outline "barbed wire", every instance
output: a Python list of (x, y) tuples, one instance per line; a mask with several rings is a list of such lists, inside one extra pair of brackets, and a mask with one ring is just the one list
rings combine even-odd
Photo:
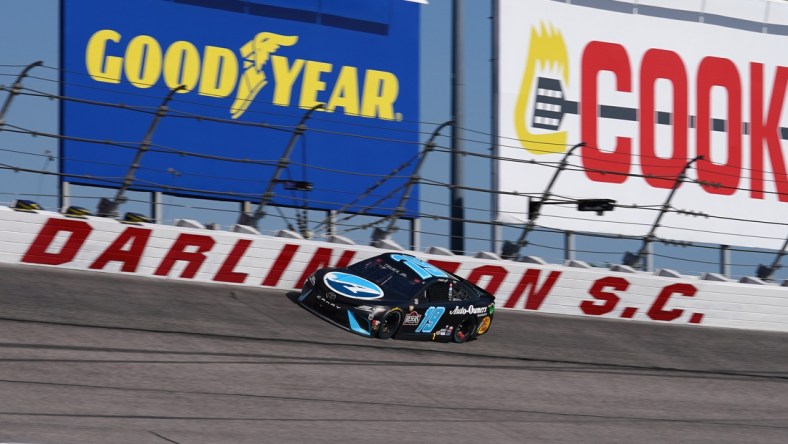
[[(511, 148), (520, 151), (527, 145), (538, 145), (536, 146), (528, 146), (528, 150), (535, 153), (554, 153), (554, 151), (537, 147), (539, 145), (558, 146), (568, 148), (572, 144), (564, 144), (534, 140), (509, 137), (497, 135), (499, 148)], [(225, 124), (236, 125), (254, 126), (291, 131), (294, 127), (285, 125), (272, 125), (264, 123), (257, 123), (227, 119), (221, 119), (205, 115), (181, 112), (174, 109), (170, 110), (179, 117), (205, 121), (212, 121)], [(595, 172), (653, 179), (674, 180), (682, 165), (663, 166), (646, 163), (651, 169), (666, 169), (675, 174), (667, 175), (637, 174), (615, 173), (611, 171), (595, 171)], [(410, 140), (383, 138), (360, 134), (312, 128), (311, 132), (339, 135), (355, 138), (361, 138), (370, 140), (411, 144)], [(335, 126), (340, 125), (371, 128), (377, 131), (383, 129), (382, 125), (352, 123), (316, 116), (312, 120), (323, 120)], [(159, 96), (124, 91), (120, 92), (114, 89), (88, 86), (92, 89), (108, 93), (129, 95), (133, 97), (141, 97), (149, 99), (160, 99)], [(40, 95), (49, 99), (68, 100), (80, 101), (81, 99), (36, 91)], [(131, 107), (127, 105), (115, 104), (117, 107), (155, 114), (155, 108), (147, 107)], [(662, 161), (667, 160), (658, 156), (648, 156), (640, 152), (629, 154), (634, 158)], [(492, 138), (494, 133), (463, 127), (462, 131), (485, 136)], [(462, 151), (461, 155), (492, 159), (495, 156), (466, 151)], [(284, 112), (280, 113), (262, 112), (261, 114), (292, 118), (297, 118), (297, 114)], [(479, 140), (467, 138), (460, 138), (461, 141), (490, 146), (490, 140)], [(86, 74), (64, 70), (53, 67), (42, 65), (42, 67), (58, 72), (66, 72), (84, 77), (90, 77)], [(187, 101), (177, 98), (173, 101), (190, 105), (207, 106), (201, 102)], [(410, 131), (395, 127), (394, 131), (410, 134), (418, 133), (422, 136), (427, 132)], [(633, 164), (607, 159), (608, 164), (629, 166)], [(766, 170), (758, 170), (741, 166), (743, 171), (755, 171), (765, 174)], [(511, 158), (498, 158), (504, 161), (521, 162), (523, 159)], [(603, 151), (601, 147), (588, 144), (585, 148)], [(736, 190), (751, 191), (751, 189), (743, 188), (723, 187)], [(721, 173), (723, 177), (737, 178), (738, 176)], [(112, 106), (112, 104), (105, 102), (96, 102), (102, 106)], [(451, 150), (451, 148), (438, 145), (437, 149)], [(217, 105), (207, 105), (211, 108), (226, 109)], [(512, 144), (502, 144), (499, 140), (509, 140)], [(430, 122), (408, 121), (422, 125)], [(17, 68), (21, 65), (0, 65), (0, 67), (11, 66)], [(54, 83), (61, 81), (53, 79), (44, 79)], [(29, 89), (23, 86), (21, 94)], [(8, 89), (0, 85), (0, 91)], [(548, 164), (540, 162), (528, 162), (536, 164)], [(256, 110), (251, 110), (247, 112), (261, 112)], [(638, 165), (645, 165), (642, 160)], [(272, 101), (265, 104), (271, 105)], [(147, 108), (151, 111), (144, 111)]]
[[(53, 99), (74, 101), (82, 103), (99, 106), (120, 108), (153, 115), (157, 112), (149, 107), (133, 107), (123, 104), (115, 104), (107, 102), (93, 101), (68, 97), (31, 90), (35, 93), (24, 93), (29, 88), (22, 88), (21, 96), (26, 94)], [(189, 113), (175, 114), (180, 117), (203, 121), (249, 126), (286, 131), (292, 130), (293, 126), (261, 124), (242, 122), (226, 119), (220, 119)], [(651, 174), (623, 173), (616, 171), (587, 168), (579, 168), (570, 164), (565, 170), (570, 171), (586, 171), (614, 176), (636, 177), (648, 179), (671, 181), (676, 179), (676, 175), (662, 176)], [(523, 163), (558, 168), (557, 162), (538, 162), (532, 159), (509, 158), (467, 151), (460, 151), (463, 156), (483, 158), (493, 161)], [(256, 163), (247, 159), (235, 159), (173, 148), (157, 146), (163, 152), (169, 151), (177, 155), (244, 163)], [(351, 137), (381, 142), (392, 142), (406, 144), (413, 144), (413, 142), (399, 139), (386, 138), (312, 128), (313, 132)], [(751, 188), (726, 186), (720, 183), (710, 183), (694, 179), (687, 179), (686, 182), (694, 182), (704, 186), (735, 191), (757, 191), (766, 195), (783, 195), (783, 192), (764, 189), (755, 190)], [(91, 143), (99, 143), (131, 149), (136, 149), (136, 145), (127, 145), (105, 141), (101, 141), (84, 138), (72, 138), (62, 135), (55, 135), (29, 131), (33, 135), (39, 135), (62, 138), (67, 140)], [(453, 152), (451, 148), (437, 145), (434, 151), (448, 153)], [(765, 173), (760, 181), (767, 183), (778, 183), (776, 175), (774, 179), (767, 179)], [(670, 168), (671, 172), (675, 172), (676, 166), (666, 167), (655, 166), (655, 168)], [(608, 164), (630, 165), (621, 162), (607, 161)], [(767, 171), (742, 168), (746, 170), (764, 173)], [(740, 179), (738, 176), (720, 174), (724, 176)], [(344, 174), (358, 174), (347, 170)], [(642, 154), (633, 155), (643, 158)], [(665, 160), (654, 156), (653, 159)], [(0, 86), (0, 90), (8, 89)], [(523, 144), (530, 141), (522, 140)], [(598, 146), (593, 148), (599, 150)]]
[[(371, 208), (377, 207), (378, 210), (393, 211), (393, 208), (387, 208), (378, 206), (382, 201), (391, 197), (402, 188), (402, 184), (385, 195), (376, 195), (371, 193), (371, 189), (359, 196), (359, 199), (366, 197), (372, 197), (378, 199), (372, 204), (368, 204), (362, 208), (344, 216), (342, 220), (347, 220), (356, 215), (368, 214)], [(104, 182), (109, 185), (121, 178), (113, 178), (54, 173), (42, 170), (28, 169), (13, 165), (3, 164), (0, 168), (33, 173), (50, 174), (55, 174), (60, 177), (76, 177)], [(761, 219), (739, 218), (709, 214), (703, 216), (713, 219), (728, 220), (742, 222), (773, 225), (784, 225), (788, 227), (788, 222), (766, 221)], [(322, 201), (295, 196), (290, 198), (300, 205), (315, 206), (338, 206), (342, 202), (334, 201)], [(193, 193), (206, 192), (208, 191), (150, 182), (145, 184), (153, 188), (160, 187), (172, 192)], [(619, 207), (640, 210), (656, 211), (659, 205), (647, 206), (629, 206), (619, 205)], [(623, 221), (609, 218), (604, 221), (611, 224), (634, 225), (631, 221)], [(709, 231), (666, 225), (664, 227), (693, 232)], [(450, 184), (428, 180), (423, 183), (447, 188)], [(495, 193), (489, 190), (475, 187), (460, 187), (464, 190)], [(720, 232), (718, 233), (733, 236), (759, 237), (758, 235)], [(353, 203), (344, 205), (339, 212), (344, 212), (354, 207), (357, 201)], [(574, 202), (577, 197), (556, 195), (568, 202)], [(578, 217), (563, 217), (568, 220), (587, 221), (590, 219)], [(219, 192), (210, 194), (241, 197), (236, 193), (224, 193)], [(433, 205), (442, 206), (448, 208), (449, 204), (438, 202), (432, 202)], [(357, 194), (339, 190), (334, 191), (352, 196)], [(669, 209), (671, 213), (682, 214), (683, 210)], [(426, 214), (420, 216), (435, 219), (438, 215)], [(493, 224), (489, 221), (469, 221), (473, 223), (482, 223)], [(246, 194), (246, 199), (251, 199), (257, 196)], [(484, 209), (478, 208), (482, 212)], [(368, 228), (365, 226), (360, 229)], [(324, 221), (321, 225), (325, 225)]]
[[(15, 130), (33, 135), (50, 137), (57, 139), (80, 140), (92, 143), (109, 144), (125, 148), (137, 148), (125, 143), (113, 143), (107, 141), (83, 138), (75, 138), (53, 134), (35, 132), (12, 126), (8, 126)], [(221, 196), (233, 196), (242, 197), (238, 193), (214, 192), (152, 182), (148, 182), (147, 187), (161, 187), (171, 192), (203, 193)], [(704, 214), (705, 217), (726, 220), (773, 225), (788, 225), (788, 223), (775, 221), (766, 221), (758, 219), (728, 217), (711, 214)], [(541, 192), (523, 193), (491, 190), (479, 187), (459, 186), (460, 189), (493, 194), (505, 194), (519, 196), (538, 196)], [(120, 177), (110, 178), (106, 177), (100, 178), (89, 175), (57, 174), (62, 177), (75, 177), (85, 179), (102, 181), (111, 184), (115, 181), (121, 181)], [(406, 180), (410, 177), (392, 175), (384, 176), (340, 170), (335, 170), (339, 174), (356, 174), (365, 176), (376, 177), (382, 180), (397, 178)], [(313, 205), (339, 205), (341, 202), (325, 201), (315, 201), (303, 198), (295, 198), (300, 204)], [(450, 187), (448, 183), (421, 178), (419, 183), (443, 187)], [(651, 206), (644, 205), (632, 206), (619, 205), (620, 207), (641, 210), (653, 210), (657, 205)], [(258, 161), (240, 158), (239, 162), (248, 163), (258, 163), (262, 165), (271, 166), (274, 161)], [(632, 225), (630, 221), (618, 221), (610, 219), (605, 222)], [(564, 196), (556, 195), (570, 201), (576, 201), (579, 196)], [(381, 199), (392, 198), (393, 192), (384, 195), (372, 196)], [(4, 169), (24, 170), (18, 166), (4, 165)], [(46, 173), (43, 171), (37, 171), (33, 169), (23, 169), (28, 172)], [(309, 169), (310, 165), (293, 163)], [(680, 210), (671, 209), (673, 213), (682, 214)], [(160, 172), (172, 173), (167, 170), (154, 170)], [(369, 208), (358, 213), (365, 215)], [(581, 218), (572, 218), (567, 219), (582, 220), (588, 220)], [(245, 194), (247, 198), (252, 199), (249, 194)], [(397, 170), (403, 169), (404, 165)], [(122, 166), (120, 163), (115, 166)], [(425, 217), (432, 217), (430, 214)], [(340, 189), (335, 191), (342, 192)], [(733, 235), (736, 233), (727, 233)], [(397, 190), (401, 189), (400, 185)], [(674, 227), (681, 230), (682, 228)]]

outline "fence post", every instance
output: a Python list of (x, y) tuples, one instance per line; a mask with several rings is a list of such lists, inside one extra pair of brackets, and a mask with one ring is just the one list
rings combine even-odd
[(528, 221), (525, 226), (516, 242), (505, 241), (502, 247), (501, 258), (515, 260), (519, 254), (521, 248), (527, 244), (527, 236), (534, 228), (536, 219), (539, 217), (541, 205), (549, 199), (553, 185), (554, 185), (560, 173), (564, 170), (568, 163), (568, 159), (577, 148), (587, 145), (584, 141), (571, 147), (563, 157), (558, 167), (543, 193), (536, 207), (536, 211), (531, 212), (529, 207)]
[(106, 217), (118, 217), (118, 207), (126, 201), (125, 192), (130, 187), (134, 180), (135, 172), (139, 167), (142, 156), (149, 149), (152, 142), (152, 137), (159, 122), (168, 110), (168, 104), (176, 92), (186, 89), (185, 85), (179, 85), (168, 93), (160, 105), (143, 139), (129, 168), (121, 186), (118, 190), (113, 200), (102, 198), (99, 203), (97, 212), (99, 216)]
[(297, 140), (306, 130), (306, 122), (314, 111), (324, 108), (324, 104), (317, 104), (308, 110), (302, 117), (295, 129), (285, 149), (269, 182), (266, 189), (263, 193), (257, 208), (254, 214), (250, 214), (246, 212), (241, 213), (237, 223), (240, 225), (247, 225), (258, 229), (258, 223), (265, 215), (265, 207), (273, 199), (274, 195), (273, 189), (278, 182), (282, 171), (286, 168), (290, 161), (290, 156)]
[[(679, 186), (686, 177), (686, 173), (693, 164), (698, 161), (704, 159), (704, 156), (697, 156), (686, 163), (674, 182), (673, 186), (648, 234), (643, 238), (643, 242), (639, 251), (634, 254), (627, 252), (624, 258), (624, 265), (631, 266), (635, 268), (649, 269), (653, 266), (651, 257), (652, 255), (651, 244), (655, 239), (655, 233), (663, 216), (668, 210), (673, 197)], [(646, 263), (641, 265), (645, 258)]]
[(2, 109), (0, 109), (0, 129), (1, 131), (4, 124), (4, 119), (13, 99), (17, 95), (19, 95), (22, 89), (22, 81), (27, 75), (32, 68), (43, 65), (43, 61), (37, 61), (28, 65), (22, 70), (9, 90), (9, 94), (4, 103)]

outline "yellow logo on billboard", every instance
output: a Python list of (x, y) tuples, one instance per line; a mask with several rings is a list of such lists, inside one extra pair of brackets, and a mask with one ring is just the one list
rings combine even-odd
[(230, 112), (233, 118), (237, 119), (245, 112), (260, 90), (268, 83), (263, 68), (273, 53), (281, 46), (293, 46), (298, 40), (298, 36), (287, 36), (266, 32), (261, 32), (256, 35), (254, 39), (243, 45), (240, 51), (242, 56), (245, 70), (237, 90), (236, 97), (231, 107)]
[(206, 46), (200, 51), (196, 45), (187, 41), (175, 41), (165, 49), (153, 36), (141, 35), (133, 37), (122, 51), (123, 55), (108, 55), (118, 51), (114, 46), (121, 43), (122, 35), (115, 30), (105, 29), (94, 33), (88, 41), (85, 51), (86, 70), (92, 79), (99, 82), (119, 84), (124, 79), (136, 88), (150, 88), (161, 80), (171, 89), (184, 85), (179, 94), (195, 91), (198, 95), (216, 98), (226, 98), (236, 93), (228, 114), (235, 120), (245, 113), (258, 94), (269, 82), (264, 67), (273, 75), (272, 104), (279, 106), (297, 106), (303, 108), (310, 108), (323, 103), (325, 112), (341, 112), (346, 115), (389, 120), (402, 120), (403, 116), (395, 111), (394, 106), (399, 94), (399, 81), (395, 73), (371, 69), (362, 70), (354, 66), (336, 66), (332, 63), (274, 55), (280, 48), (297, 45), (299, 37), (262, 32), (240, 47), (240, 57), (230, 48)]
[[(569, 81), (568, 51), (560, 31), (542, 23), (540, 29), (532, 26), (527, 59), (515, 108), (514, 117), (517, 134), (523, 147), (533, 154), (548, 154), (565, 152), (567, 144), (567, 131), (557, 131), (560, 118), (551, 117), (552, 108), (560, 105), (551, 104), (544, 101), (537, 101), (532, 94), (541, 90), (549, 91), (548, 96), (554, 94), (555, 86), (541, 84), (550, 81), (557, 82), (557, 80), (540, 77), (537, 84), (537, 71), (544, 72), (549, 72), (560, 77), (566, 85)], [(532, 119), (529, 126), (527, 114), (529, 106), (533, 107)], [(550, 132), (533, 132), (539, 128)]]

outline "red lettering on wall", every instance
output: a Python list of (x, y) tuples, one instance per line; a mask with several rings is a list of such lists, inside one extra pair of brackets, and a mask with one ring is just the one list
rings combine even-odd
[(671, 321), (676, 319), (682, 315), (684, 311), (679, 309), (666, 310), (665, 307), (670, 298), (674, 294), (678, 294), (691, 297), (696, 294), (697, 288), (690, 284), (682, 283), (678, 283), (667, 286), (661, 291), (648, 311), (648, 315), (651, 319), (659, 321)]
[[(206, 258), (205, 252), (209, 251), (216, 242), (210, 236), (182, 233), (177, 239), (164, 258), (154, 274), (161, 276), (167, 276), (177, 261), (186, 261), (188, 264), (181, 274), (180, 278), (193, 279)], [(196, 248), (196, 251), (186, 251), (190, 248)]]
[(537, 269), (527, 269), (523, 275), (520, 281), (503, 306), (507, 308), (514, 308), (520, 298), (527, 289), (528, 294), (524, 308), (531, 310), (538, 310), (560, 275), (560, 271), (551, 271), (549, 275), (541, 287), (537, 287), (541, 271)]
[(236, 283), (242, 283), (247, 278), (248, 274), (234, 271), (236, 266), (252, 243), (252, 241), (247, 239), (239, 239), (234, 246), (232, 250), (225, 259), (217, 273), (213, 279), (214, 281)]
[[(688, 84), (685, 67), (681, 59), (675, 52), (650, 48), (644, 56), (641, 66), (640, 77), (640, 141), (641, 165), (645, 181), (654, 188), (672, 188), (676, 177), (680, 174), (688, 158)], [(672, 85), (673, 108), (672, 112), (673, 148), (672, 155), (668, 158), (657, 157), (655, 145), (656, 109), (655, 84), (661, 79), (669, 80)]]
[[(29, 263), (51, 265), (60, 265), (72, 261), (86, 240), (92, 230), (90, 226), (87, 222), (76, 220), (50, 218), (42, 228), (22, 258), (22, 262)], [(46, 251), (59, 233), (70, 233), (68, 239), (58, 252), (54, 252)]]
[(277, 286), (282, 275), (289, 265), (299, 246), (294, 244), (288, 244), (283, 247), (278, 256), (261, 285), (268, 286)]
[(631, 138), (617, 136), (616, 149), (609, 153), (601, 151), (598, 147), (598, 102), (597, 79), (599, 73), (607, 71), (615, 74), (617, 91), (631, 92), (631, 73), (629, 60), (626, 50), (622, 45), (607, 42), (593, 41), (586, 46), (582, 56), (581, 103), (580, 117), (581, 121), (581, 139), (588, 144), (582, 148), (582, 160), (586, 174), (592, 181), (614, 183), (624, 183), (630, 170), (632, 146)]
[[(742, 162), (742, 113), (741, 109), (742, 103), (740, 76), (733, 62), (727, 59), (715, 57), (705, 57), (700, 64), (697, 82), (697, 153), (705, 158), (698, 162), (697, 169), (698, 178), (704, 190), (710, 194), (730, 195), (734, 194), (740, 179)], [(726, 128), (728, 140), (727, 159), (724, 164), (716, 163), (711, 154), (711, 91), (712, 87), (721, 87), (727, 91), (727, 109)]]
[[(128, 227), (125, 231), (120, 234), (113, 242), (89, 267), (91, 269), (103, 269), (109, 262), (113, 261), (122, 262), (121, 271), (135, 273), (152, 230), (142, 228), (132, 227)], [(127, 244), (130, 244), (128, 248), (124, 249)]]
[(467, 279), (474, 284), (478, 285), (481, 279), (486, 276), (490, 276), (490, 281), (486, 287), (483, 287), (486, 291), (494, 295), (504, 280), (508, 273), (504, 267), (496, 265), (485, 265), (473, 269)]
[(346, 267), (351, 264), (355, 256), (356, 251), (351, 250), (347, 250), (342, 253), (341, 258), (339, 258), (334, 266), (337, 267)]
[(585, 300), (580, 303), (580, 307), (584, 314), (597, 316), (609, 313), (615, 308), (620, 299), (616, 294), (606, 290), (609, 288), (618, 291), (626, 291), (630, 284), (626, 279), (619, 277), (605, 277), (595, 281), (588, 293), (594, 297), (597, 301)]
[(449, 261), (433, 260), (432, 259), (427, 262), (441, 269), (450, 273), (456, 273), (459, 268), (461, 264), (458, 262)]
[[(309, 263), (302, 273), (296, 284), (300, 289), (304, 281), (313, 273), (320, 268), (329, 267), (332, 254), (332, 249), (323, 247), (317, 249)], [(339, 268), (348, 266), (355, 255), (355, 251), (349, 250), (345, 250), (334, 266), (335, 267)]]
[(763, 114), (763, 64), (753, 62), (750, 66), (751, 78), (751, 128), (750, 132), (751, 154), (751, 198), (763, 199), (764, 193), (764, 141), (774, 176), (774, 182), (779, 202), (788, 202), (788, 177), (779, 132), (779, 126), (788, 80), (788, 67), (777, 67), (772, 92), (765, 118)]

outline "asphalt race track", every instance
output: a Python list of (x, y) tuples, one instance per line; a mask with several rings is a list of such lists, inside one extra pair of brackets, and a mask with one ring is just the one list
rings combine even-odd
[(3, 265), (0, 274), (0, 443), (69, 444), (167, 444), (390, 442), (463, 443), (784, 443), (788, 442), (788, 335), (558, 316), (498, 310), (489, 334), (464, 345), (372, 340), (341, 331), (296, 306), (286, 292), (34, 267)]

